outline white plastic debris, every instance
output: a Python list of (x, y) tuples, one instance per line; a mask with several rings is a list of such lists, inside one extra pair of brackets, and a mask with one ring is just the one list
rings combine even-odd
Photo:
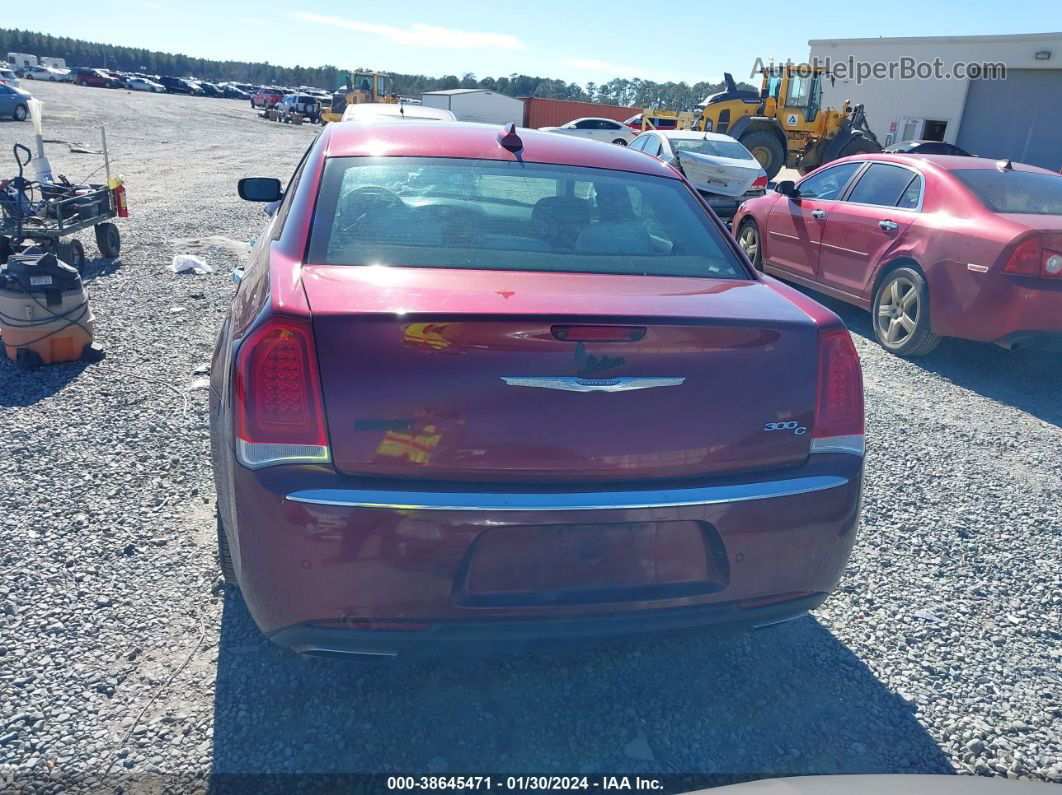
[(198, 275), (214, 272), (212, 268), (206, 261), (199, 257), (192, 255), (183, 254), (174, 256), (171, 266), (172, 272), (177, 273), (189, 272)]

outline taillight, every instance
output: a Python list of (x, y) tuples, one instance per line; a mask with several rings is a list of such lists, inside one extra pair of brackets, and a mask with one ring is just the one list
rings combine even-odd
[(864, 407), (861, 365), (850, 335), (844, 328), (821, 331), (819, 337), (819, 364), (816, 408), (812, 436), (812, 452), (842, 451), (863, 453), (864, 447)]
[(768, 184), (768, 179), (766, 173), (756, 178), (752, 184), (752, 189), (763, 189), (765, 190)]
[(1038, 276), (1040, 272), (1041, 258), (1041, 247), (1037, 238), (1029, 238), (1016, 247), (1004, 266), (1004, 272), (1013, 274), (1031, 276)]
[(1052, 278), (1062, 278), (1062, 252), (1042, 248), (1040, 237), (1030, 237), (1015, 247), (1005, 264), (1003, 269), (1005, 273), (1024, 276)]
[(323, 402), (312, 328), (306, 320), (274, 316), (252, 332), (240, 348), (235, 371), (235, 408), (237, 454), (241, 464), (253, 468), (289, 463), (324, 463), (330, 460)]

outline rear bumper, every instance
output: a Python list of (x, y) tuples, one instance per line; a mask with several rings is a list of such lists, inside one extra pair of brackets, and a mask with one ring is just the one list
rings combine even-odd
[[(378, 648), (388, 655), (400, 647), (480, 645), (519, 648), (553, 639), (609, 638), (711, 624), (760, 623), (794, 617), (823, 600), (840, 578), (854, 542), (861, 494), (862, 456), (839, 452), (812, 454), (804, 465), (766, 476), (736, 476), (675, 488), (533, 492), (444, 490), (443, 486), (395, 488), (395, 482), (377, 483), (337, 475), (327, 467), (297, 466), (247, 470), (230, 460), (232, 512), (226, 513), (231, 551), (244, 599), (258, 626), (277, 643), (305, 650), (353, 651)], [(706, 587), (634, 586), (609, 590), (606, 598), (559, 598), (516, 600), (485, 598), (475, 588), (471, 562), (502, 558), (533, 529), (664, 524), (701, 527), (714, 546), (705, 547), (725, 575), (703, 583)], [(659, 534), (665, 547), (649, 563), (687, 571), (680, 556), (688, 552), (689, 534)], [(597, 586), (612, 576), (607, 562), (616, 542), (609, 539), (606, 550), (594, 550)], [(371, 628), (407, 622), (424, 625), (420, 630), (395, 632)], [(794, 594), (807, 595), (808, 602), (748, 604)]]
[(964, 263), (943, 263), (927, 272), (933, 307), (933, 331), (940, 334), (1013, 347), (1014, 342), (1026, 347), (1057, 349), (1058, 338), (1062, 336), (1062, 282), (1045, 279), (1010, 276), (991, 270), (984, 273), (972, 271)]
[(369, 621), (360, 628), (340, 628), (305, 624), (285, 628), (269, 636), (272, 641), (297, 652), (320, 656), (376, 658), (406, 658), (465, 653), (513, 653), (535, 650), (583, 648), (708, 627), (737, 629), (766, 627), (802, 617), (826, 599), (826, 593), (814, 593), (771, 605), (743, 608), (735, 604), (716, 604), (684, 609), (652, 610), (570, 619), (545, 619), (522, 621), (453, 621), (436, 623), (421, 631), (392, 631), (375, 629)]

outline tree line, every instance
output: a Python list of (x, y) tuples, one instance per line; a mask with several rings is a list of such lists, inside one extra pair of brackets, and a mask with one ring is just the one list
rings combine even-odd
[[(314, 86), (332, 91), (341, 84), (349, 70), (329, 65), (316, 67), (304, 66), (287, 67), (261, 62), (204, 59), (185, 55), (107, 44), (16, 29), (0, 29), (0, 59), (11, 51), (63, 58), (70, 67), (99, 67), (161, 75), (192, 76), (211, 81), (230, 81), (264, 85)], [(394, 73), (394, 90), (401, 96), (417, 97), (425, 91), (465, 88), (483, 88), (516, 97), (528, 96), (641, 107), (655, 107), (690, 111), (709, 94), (722, 90), (722, 83), (655, 82), (638, 78), (617, 78), (601, 83), (589, 82), (585, 84), (513, 73), (506, 77), (477, 77), (473, 74), (434, 76)], [(742, 82), (739, 87), (752, 88)]]

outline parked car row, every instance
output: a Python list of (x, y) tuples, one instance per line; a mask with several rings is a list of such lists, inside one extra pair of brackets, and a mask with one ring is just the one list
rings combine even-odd
[(32, 66), (20, 70), (0, 68), (0, 84), (18, 87), (22, 79), (56, 82), (71, 82), (80, 86), (130, 90), (158, 93), (169, 93), (246, 100), (255, 108), (272, 109), (287, 99), (284, 111), (286, 119), (296, 112), (317, 118), (321, 102), (330, 102), (331, 95), (323, 90), (311, 87), (286, 88), (262, 86), (236, 82), (212, 82), (194, 78), (126, 72), (97, 67), (82, 67), (71, 69), (46, 66)]
[(256, 87), (246, 84), (230, 83), (218, 83), (182, 77), (116, 71), (104, 68), (78, 68), (71, 71), (70, 81), (80, 86), (117, 89), (124, 88), (128, 90), (156, 93), (169, 93), (237, 99), (249, 99)]

